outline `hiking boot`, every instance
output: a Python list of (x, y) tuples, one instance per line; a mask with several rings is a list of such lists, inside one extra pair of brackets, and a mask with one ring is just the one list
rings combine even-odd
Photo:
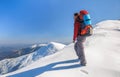
[(81, 66), (86, 66), (86, 64), (82, 64), (81, 62)]

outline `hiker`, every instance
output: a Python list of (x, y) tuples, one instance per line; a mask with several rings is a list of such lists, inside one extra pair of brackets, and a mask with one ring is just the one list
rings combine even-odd
[[(87, 11), (85, 10), (81, 10), (80, 13), (75, 13), (74, 16), (74, 32), (73, 39), (73, 43), (75, 43), (74, 48), (78, 57), (80, 60), (80, 62), (82, 66), (86, 66), (86, 61), (85, 57), (84, 50), (83, 42), (85, 41), (87, 35), (88, 36), (91, 35), (90, 31), (91, 33), (90, 27), (91, 29), (91, 25), (90, 16), (89, 16)], [(76, 44), (75, 42), (76, 40)]]

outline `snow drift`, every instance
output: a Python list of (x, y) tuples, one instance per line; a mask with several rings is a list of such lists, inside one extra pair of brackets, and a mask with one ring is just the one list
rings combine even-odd
[(71, 44), (67, 46), (62, 50), (52, 55), (44, 57), (33, 63), (23, 68), (11, 73), (5, 74), (7, 75), (2, 75), (2, 77), (24, 77), (22, 76), (27, 77), (120, 77), (120, 49), (119, 51), (120, 45), (120, 21), (116, 20), (109, 20), (98, 23), (97, 25), (94, 29), (94, 34), (90, 37), (88, 37), (85, 43), (85, 53), (87, 61), (87, 66), (85, 67), (81, 67), (80, 64), (79, 60), (78, 60), (74, 50), (74, 44)]

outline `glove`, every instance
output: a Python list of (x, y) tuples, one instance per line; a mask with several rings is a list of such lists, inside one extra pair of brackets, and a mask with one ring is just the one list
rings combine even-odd
[(73, 42), (74, 43), (75, 43), (74, 39)]

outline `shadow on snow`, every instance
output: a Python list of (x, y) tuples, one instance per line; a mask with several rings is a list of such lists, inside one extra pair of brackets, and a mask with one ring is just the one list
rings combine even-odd
[(24, 77), (22, 76), (26, 77), (30, 76), (28, 77), (34, 77), (43, 73), (47, 71), (51, 71), (58, 70), (70, 69), (80, 67), (80, 64), (69, 65), (67, 66), (63, 66), (52, 68), (55, 66), (59, 64), (73, 63), (80, 61), (77, 59), (72, 59), (74, 60), (69, 60), (65, 61), (57, 62), (49, 64), (48, 65), (37, 68), (33, 69), (23, 72), (9, 76), (7, 77)]

